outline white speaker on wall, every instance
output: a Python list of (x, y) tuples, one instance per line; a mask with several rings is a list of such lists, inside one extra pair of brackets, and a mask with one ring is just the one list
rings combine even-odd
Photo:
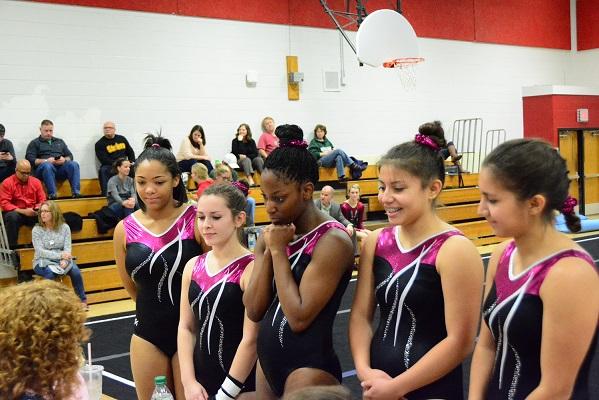
[(341, 90), (340, 81), (340, 76), (339, 71), (329, 70), (323, 70), (323, 90), (326, 91), (336, 92)]

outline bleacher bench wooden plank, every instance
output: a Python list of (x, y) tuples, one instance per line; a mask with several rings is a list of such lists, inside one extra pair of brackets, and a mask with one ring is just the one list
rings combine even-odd
[[(334, 167), (329, 168), (319, 167), (319, 182), (323, 182), (338, 181), (337, 173)], [(378, 171), (376, 165), (369, 165), (362, 173), (361, 179), (376, 179), (378, 176)], [(349, 167), (345, 167), (345, 177), (351, 177), (351, 173)]]
[(87, 300), (88, 304), (93, 304), (106, 302), (118, 300), (129, 299), (130, 297), (124, 288), (116, 289), (91, 293), (87, 294)]
[[(80, 194), (83, 196), (101, 196), (101, 192), (99, 182), (95, 177), (91, 179), (80, 179)], [(57, 193), (58, 197), (71, 197), (72, 193), (68, 180), (62, 181), (57, 181)]]
[[(111, 238), (113, 234), (113, 229), (109, 230), (107, 233), (103, 234), (98, 233), (97, 229), (96, 220), (92, 219), (84, 218), (81, 231), (71, 233), (71, 237), (73, 241), (78, 240), (92, 239), (101, 238)], [(18, 243), (19, 245), (30, 244), (32, 243), (32, 227), (22, 226), (19, 231)]]
[[(439, 197), (439, 202), (443, 204), (450, 204), (479, 201), (480, 199), (480, 190), (475, 186), (471, 187), (457, 188), (448, 187), (444, 188)], [(361, 180), (359, 181), (351, 181), (347, 182), (347, 194), (353, 184), (359, 184), (361, 196), (369, 196), (378, 194), (379, 183), (378, 180)]]
[(474, 221), (470, 222), (453, 224), (453, 226), (463, 232), (466, 237), (473, 239), (484, 237), (493, 236), (494, 232), (492, 228), (489, 223), (485, 220), (478, 221)]
[(439, 198), (439, 203), (442, 205), (446, 205), (462, 203), (475, 202), (480, 202), (480, 191), (478, 187), (465, 187), (463, 188), (455, 188), (445, 189), (440, 193)]
[[(76, 243), (72, 243), (72, 252), (73, 256), (77, 257), (76, 263), (80, 266), (89, 263), (114, 262), (114, 250), (112, 238), (111, 240), (96, 241), (92, 242)], [(32, 263), (34, 255), (34, 248), (18, 249), (17, 251), (20, 256), (21, 270), (32, 270), (33, 267)]]
[[(464, 187), (477, 186), (478, 184), (478, 173), (472, 173), (470, 174), (462, 174), (463, 179), (464, 183)], [(459, 181), (457, 175), (446, 175), (445, 180), (444, 187), (446, 188), (455, 187), (459, 187)]]
[(103, 207), (107, 205), (107, 199), (104, 197), (95, 197), (93, 198), (65, 199), (61, 199), (57, 200), (57, 203), (63, 213), (68, 212), (74, 212), (82, 216), (82, 217), (86, 217), (89, 213), (97, 211)]
[(448, 223), (465, 220), (474, 219), (479, 219), (480, 217), (477, 212), (478, 207), (478, 203), (472, 203), (474, 204), (469, 204), (450, 206), (444, 206), (436, 208), (436, 214), (443, 220)]

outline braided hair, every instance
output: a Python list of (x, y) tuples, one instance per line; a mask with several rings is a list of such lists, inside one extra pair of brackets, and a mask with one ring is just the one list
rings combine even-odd
[[(484, 160), (482, 167), (490, 170), (497, 181), (504, 187), (516, 195), (519, 200), (528, 199), (538, 194), (543, 195), (548, 203), (543, 211), (544, 218), (548, 221), (552, 221), (555, 210), (561, 211), (563, 205), (568, 196), (569, 182), (566, 160), (553, 148), (546, 142), (536, 139), (516, 139), (505, 142), (494, 149)], [(581, 227), (579, 218), (571, 207), (564, 215), (567, 227), (572, 232), (578, 232)]]
[(300, 184), (310, 182), (315, 185), (319, 179), (319, 170), (317, 162), (313, 155), (307, 149), (307, 147), (303, 141), (303, 131), (298, 125), (279, 125), (275, 130), (275, 134), (279, 139), (280, 146), (272, 151), (264, 163), (264, 168), (272, 172), (280, 179), (287, 181), (295, 182)]

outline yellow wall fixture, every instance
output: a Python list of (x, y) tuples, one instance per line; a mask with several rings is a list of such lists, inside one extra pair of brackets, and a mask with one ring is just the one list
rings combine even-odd
[(294, 82), (290, 79), (290, 75), (295, 73), (296, 75), (298, 72), (298, 56), (286, 56), (287, 74), (286, 78), (288, 85), (288, 100), (299, 100), (300, 96), (299, 82)]

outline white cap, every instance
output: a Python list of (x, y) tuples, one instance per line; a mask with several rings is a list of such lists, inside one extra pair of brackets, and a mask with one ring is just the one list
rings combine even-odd
[(236, 156), (232, 153), (228, 153), (224, 156), (222, 161), (229, 165), (232, 168), (239, 168), (239, 165), (237, 164), (237, 160)]

